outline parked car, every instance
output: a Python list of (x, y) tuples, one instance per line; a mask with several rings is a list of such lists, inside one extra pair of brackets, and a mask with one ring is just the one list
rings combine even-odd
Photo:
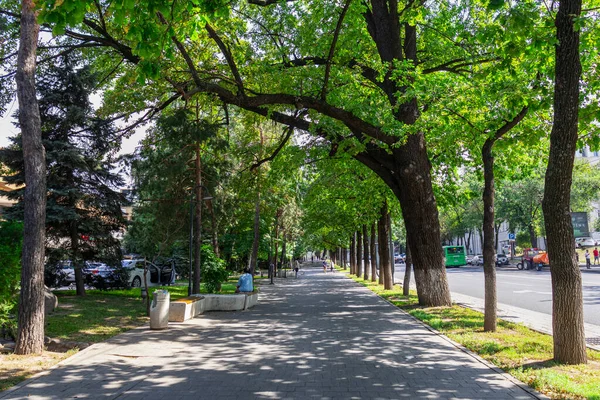
[(75, 275), (73, 267), (71, 261), (66, 260), (68, 261), (63, 261), (59, 262), (58, 267), (58, 272), (61, 274), (62, 278), (62, 282), (66, 284), (67, 285), (71, 284), (75, 282)]
[(472, 256), (471, 263), (471, 265), (483, 265), (483, 255), (479, 254)]
[(576, 238), (576, 246), (580, 248), (593, 247), (597, 245), (595, 240), (590, 237), (579, 237), (581, 238)]
[(400, 254), (396, 253), (394, 256), (394, 262), (397, 263), (401, 263), (405, 262), (405, 255), (404, 253)]
[(144, 272), (147, 268), (147, 273), (146, 278), (148, 286), (154, 286), (169, 285), (174, 283), (176, 274), (174, 263), (167, 263), (159, 266), (143, 259), (138, 259), (136, 260), (122, 260), (122, 268), (128, 273), (128, 277), (127, 281), (130, 286), (135, 287), (142, 287), (144, 280)]
[(105, 264), (100, 262), (90, 262), (86, 262), (86, 266), (83, 270), (84, 275), (101, 276), (106, 278), (113, 272), (113, 268), (112, 268)]
[(505, 254), (501, 254), (496, 256), (496, 264), (499, 265), (507, 265), (509, 264), (509, 260), (507, 256)]

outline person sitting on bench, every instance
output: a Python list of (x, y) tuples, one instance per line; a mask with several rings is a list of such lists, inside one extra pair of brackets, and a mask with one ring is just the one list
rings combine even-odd
[(238, 281), (237, 287), (236, 289), (236, 293), (240, 293), (253, 292), (253, 278), (248, 268), (244, 269), (244, 274), (241, 275)]

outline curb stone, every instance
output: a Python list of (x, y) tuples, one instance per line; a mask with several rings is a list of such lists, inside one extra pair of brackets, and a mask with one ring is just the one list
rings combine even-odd
[(456, 348), (467, 354), (479, 362), (513, 383), (531, 396), (540, 400), (551, 400), (551, 398), (537, 391), (493, 364), (467, 348), (444, 335), (440, 332), (425, 323), (392, 303), (388, 300), (380, 296), (347, 276), (346, 277), (367, 290), (378, 298), (391, 306), (396, 310), (406, 315), (426, 328), (430, 331)]
[[(120, 335), (112, 337), (106, 341), (95, 343), (62, 360), (43, 371), (41, 371), (35, 374), (21, 382), (3, 391), (0, 391), (0, 399), (7, 397), (11, 393), (28, 385), (34, 382), (40, 378), (47, 375), (52, 371), (63, 365), (68, 364), (75, 361), (79, 358), (84, 357), (88, 353), (96, 350), (103, 345), (108, 344), (111, 339)], [(121, 334), (139, 329), (147, 329), (147, 324), (143, 325), (121, 333)]]

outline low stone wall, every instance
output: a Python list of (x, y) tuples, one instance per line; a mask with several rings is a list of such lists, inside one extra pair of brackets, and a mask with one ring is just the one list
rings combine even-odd
[(258, 302), (258, 292), (254, 292), (248, 294), (244, 293), (236, 294), (212, 294), (192, 295), (188, 297), (170, 302), (169, 322), (183, 322), (196, 316), (201, 314), (206, 311), (236, 311), (245, 310), (254, 307)]
[(196, 316), (204, 312), (206, 299), (202, 296), (192, 296), (181, 299), (170, 302), (169, 313), (169, 322), (183, 322)]

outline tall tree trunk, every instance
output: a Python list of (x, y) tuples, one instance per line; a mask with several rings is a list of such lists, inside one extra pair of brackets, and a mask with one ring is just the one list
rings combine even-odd
[(498, 252), (499, 234), (499, 229), (500, 231), (501, 224), (494, 224), (495, 241), (494, 246), (495, 251)]
[(531, 247), (533, 248), (537, 248), (537, 237), (533, 223), (530, 223), (528, 226), (528, 230), (530, 238)]
[(383, 149), (376, 149), (374, 145), (366, 145), (366, 151), (355, 155), (356, 159), (372, 169), (392, 190), (400, 202), (407, 233), (413, 239), (411, 243), (415, 277), (420, 306), (451, 306), (451, 298), (446, 274), (440, 237), (440, 229), (438, 212), (433, 190), (430, 171), (431, 167), (427, 154), (423, 133), (410, 134), (404, 145), (393, 149), (389, 152)]
[(200, 149), (200, 144), (197, 143), (195, 147), (196, 156), (195, 161), (195, 201), (194, 205), (195, 209), (194, 222), (194, 250), (195, 254), (194, 261), (194, 270), (193, 277), (192, 294), (196, 294), (200, 293), (201, 273), (201, 256), (202, 234), (202, 204), (203, 200), (202, 189), (202, 167)]
[(484, 301), (484, 331), (489, 332), (495, 332), (497, 327), (497, 304), (496, 281), (496, 273), (494, 256), (495, 252), (494, 245), (494, 198), (495, 194), (494, 181), (494, 160), (492, 152), (494, 141), (487, 139), (482, 150), (482, 155), (484, 170), (484, 180), (483, 203), (484, 210), (483, 217), (483, 233), (484, 237), (483, 248), (483, 253), (484, 285), (485, 290)]
[(354, 231), (351, 238), (350, 249), (350, 274), (355, 274), (356, 270), (356, 249), (355, 251), (356, 245), (356, 234)]
[(362, 233), (360, 229), (357, 232), (356, 249), (357, 265), (356, 276), (359, 277), (362, 275), (363, 264), (362, 239)]
[(84, 261), (80, 255), (79, 246), (79, 234), (76, 221), (72, 221), (70, 228), (70, 234), (71, 260), (72, 266), (74, 270), (75, 277), (76, 293), (77, 296), (85, 296), (85, 285), (83, 271), (84, 265)]
[(409, 241), (408, 236), (407, 238), (407, 245), (405, 263), (406, 267), (405, 268), (405, 273), (403, 281), (403, 295), (405, 296), (409, 296), (410, 285), (412, 265), (412, 258), (410, 250)]
[(281, 256), (280, 260), (281, 268), (284, 268), (285, 262), (286, 252), (287, 254), (286, 246), (287, 242), (286, 241), (285, 232), (282, 232), (282, 236), (281, 234), (283, 240), (281, 252)]
[(41, 125), (35, 83), (36, 52), (39, 29), (34, 1), (30, 0), (23, 0), (21, 9), (19, 50), (18, 54), (16, 79), (19, 108), (19, 119), (22, 135), (25, 179), (24, 208), (24, 238), (22, 252), (22, 263), (18, 329), (15, 353), (21, 355), (42, 353), (44, 341), (44, 269), (45, 247), (46, 189), (46, 174), (45, 151), (41, 138)]
[(586, 363), (587, 359), (584, 332), (582, 285), (580, 270), (576, 262), (574, 244), (574, 234), (570, 214), (570, 198), (574, 157), (578, 136), (579, 87), (581, 71), (579, 51), (579, 29), (575, 27), (574, 21), (581, 13), (581, 0), (561, 0), (555, 22), (557, 33), (554, 102), (554, 122), (550, 137), (550, 150), (545, 181), (544, 197), (542, 203), (544, 215), (549, 257), (552, 263), (551, 271), (553, 295), (553, 329), (554, 359), (558, 362), (572, 364)]
[(389, 232), (387, 203), (384, 203), (381, 210), (381, 215), (378, 221), (378, 240), (379, 246), (380, 268), (380, 276), (382, 276), (384, 288), (388, 290), (393, 288), (392, 282), (391, 271), (390, 249), (388, 239)]
[(367, 230), (367, 226), (363, 224), (362, 228), (364, 253), (364, 270), (363, 279), (365, 280), (369, 280), (369, 239)]
[(483, 235), (484, 285), (485, 289), (484, 304), (484, 331), (489, 332), (495, 332), (497, 327), (497, 305), (495, 255), (497, 247), (495, 224), (494, 225), (495, 213), (494, 204), (495, 198), (494, 158), (492, 151), (495, 142), (508, 132), (520, 122), (528, 112), (528, 107), (523, 107), (516, 117), (502, 125), (494, 134), (486, 140), (482, 148), (482, 160), (484, 168), (483, 215)]
[(273, 260), (273, 269), (272, 273), (274, 277), (277, 271), (278, 259), (278, 253), (279, 231), (279, 219), (281, 215), (281, 209), (278, 209), (276, 213), (275, 228), (275, 246)]
[(468, 234), (466, 242), (465, 242), (467, 254), (470, 254), (471, 237), (472, 233), (472, 229), (469, 229), (468, 232)]
[(375, 244), (376, 242), (376, 224), (372, 222), (370, 229), (370, 254), (371, 276), (371, 281), (374, 282), (376, 281), (377, 269), (376, 246)]
[(216, 256), (220, 258), (220, 253), (218, 241), (218, 233), (213, 206), (213, 199), (208, 200), (208, 207), (211, 217), (211, 224), (212, 236), (211, 234), (213, 252), (214, 252)]
[(254, 233), (252, 249), (248, 267), (253, 277), (257, 261), (259, 244), (260, 238), (260, 187), (258, 184), (257, 191), (257, 195), (255, 205), (254, 228)]

